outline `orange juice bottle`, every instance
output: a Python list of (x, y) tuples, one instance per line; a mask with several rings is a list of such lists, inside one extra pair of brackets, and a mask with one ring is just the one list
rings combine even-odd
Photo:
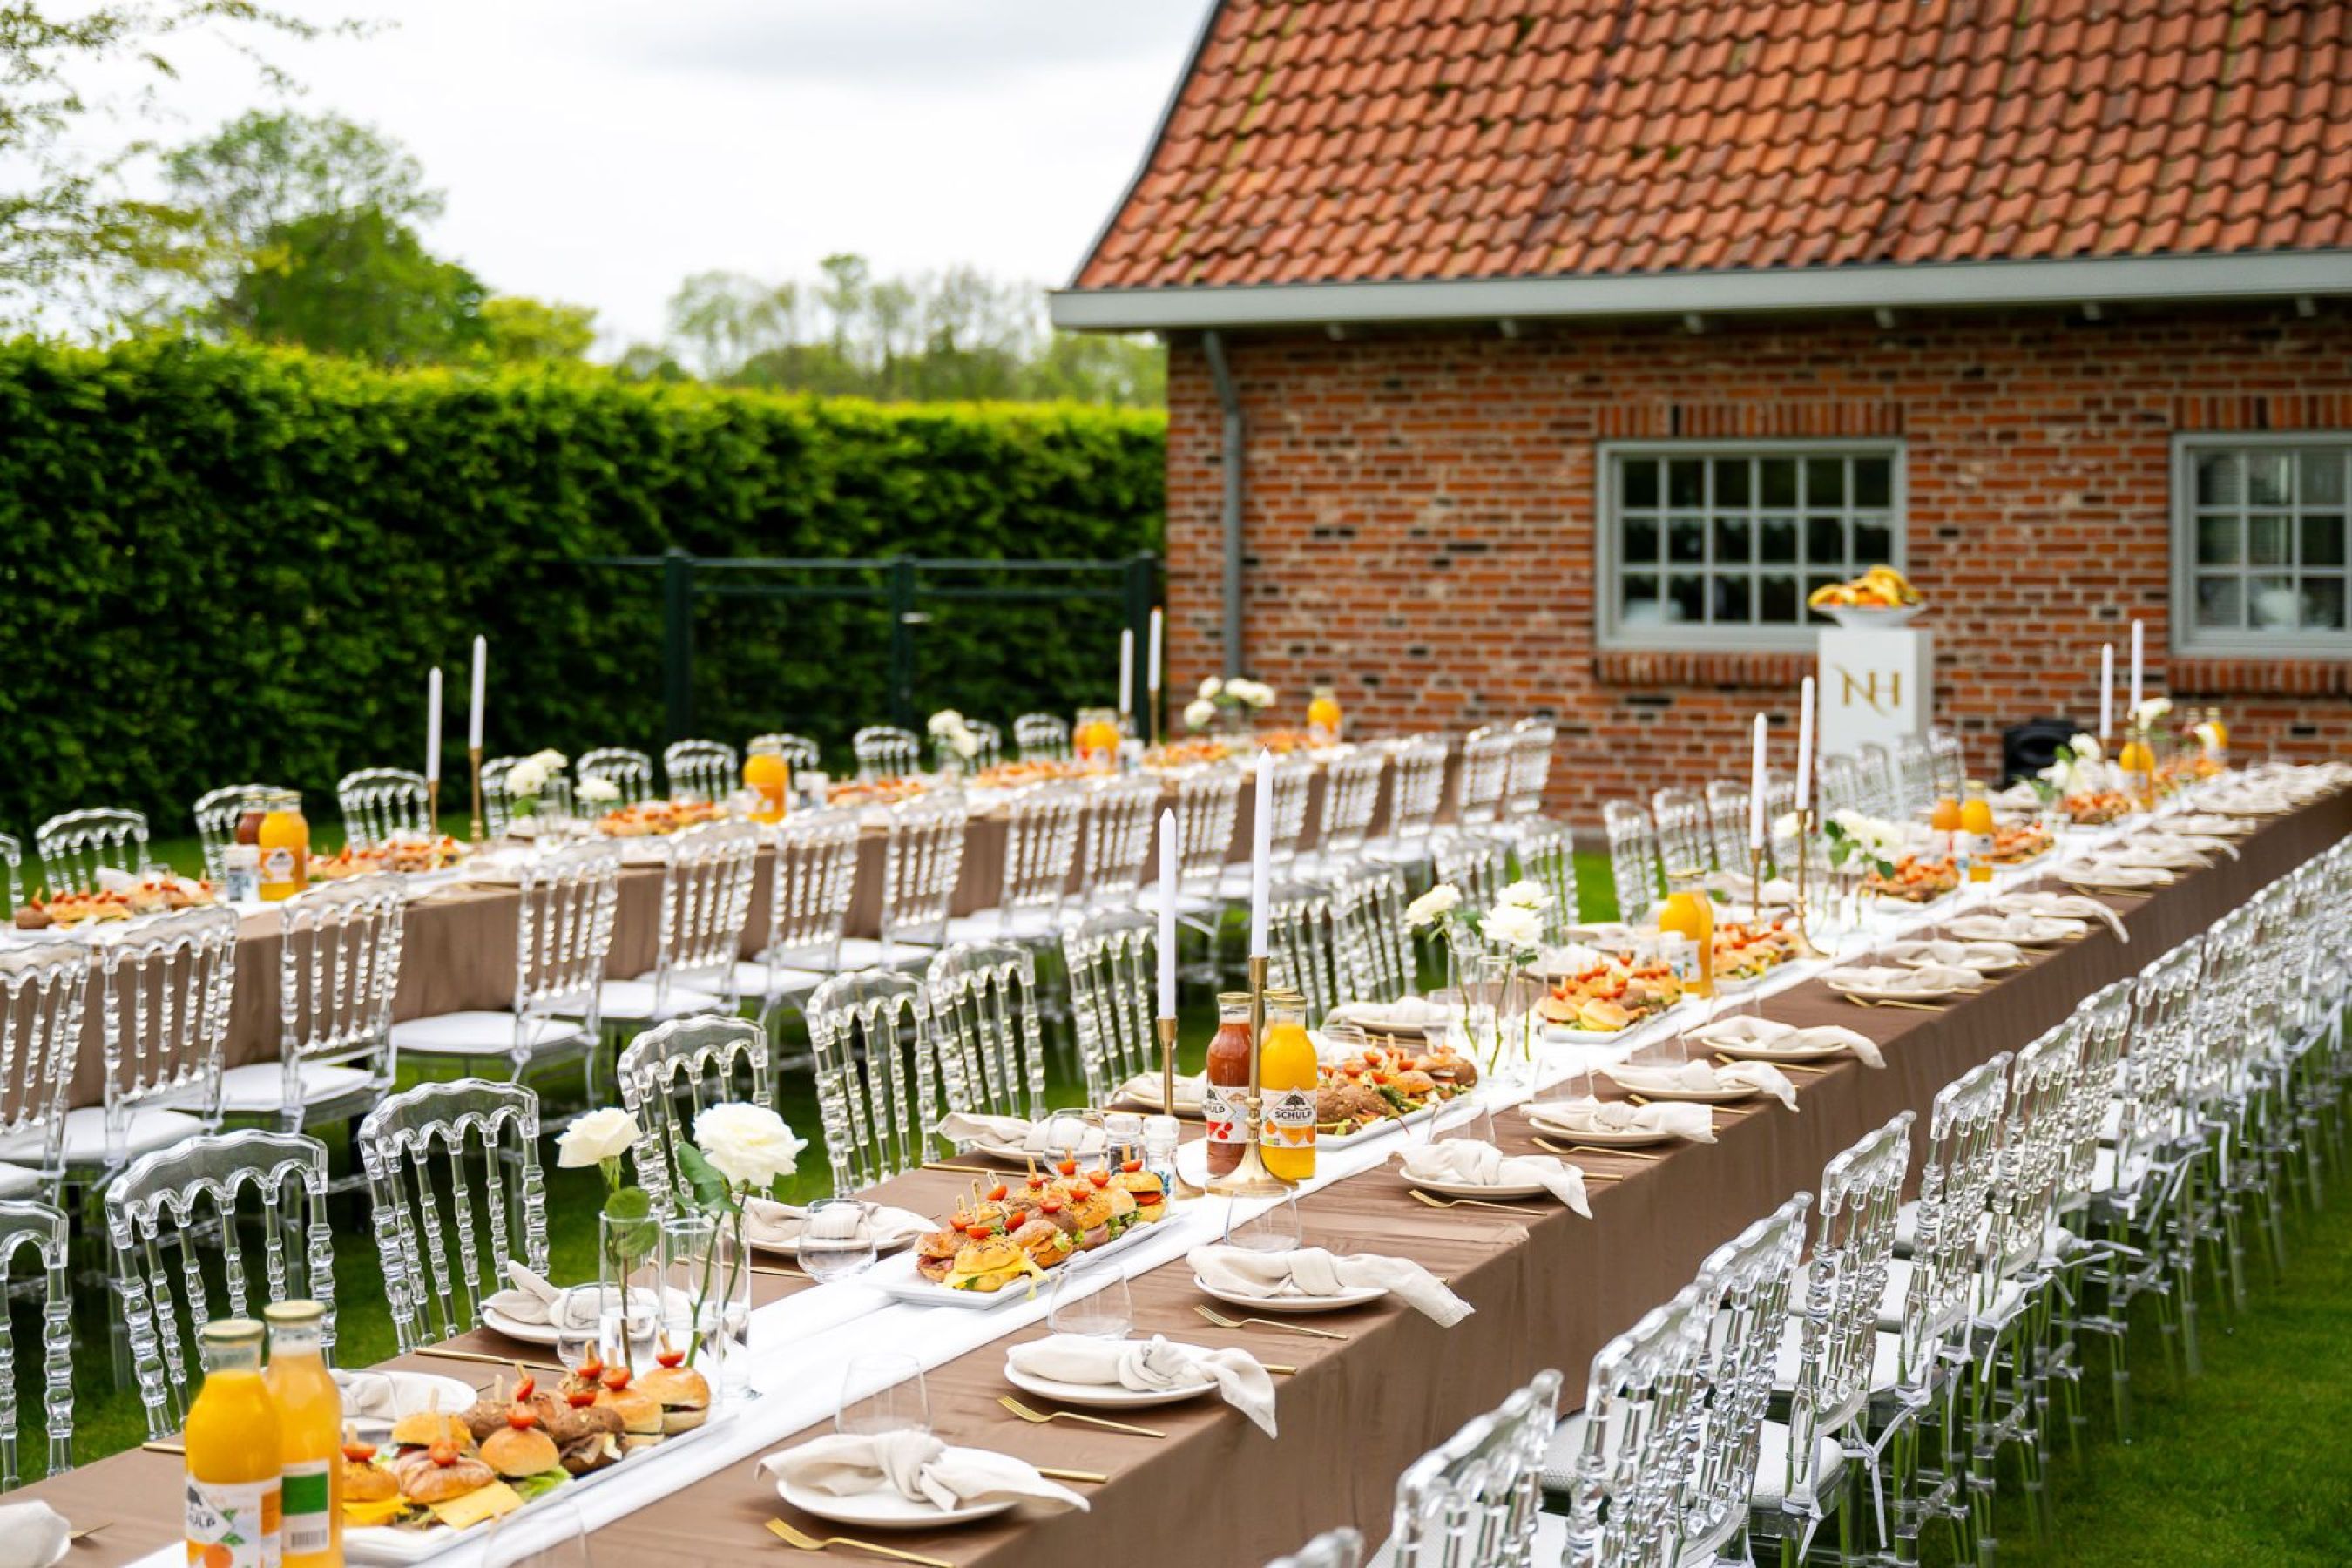
[(2228, 764), (2229, 733), (2219, 707), (2206, 709), (2206, 722), (2213, 737), (2210, 754), (2216, 764), (2225, 768)]
[(1261, 1157), (1270, 1174), (1296, 1184), (1313, 1178), (1316, 1163), (1318, 1063), (1315, 1049), (1304, 1025), (1305, 999), (1296, 992), (1274, 991), (1267, 993), (1265, 1033), (1260, 1046)]
[(268, 1331), (268, 1365), (264, 1379), (278, 1413), (281, 1444), (282, 1568), (341, 1568), (343, 1561), (341, 1497), (341, 1445), (342, 1413), (340, 1393), (323, 1363), (321, 1347), (324, 1310), (316, 1300), (289, 1300), (267, 1306), (263, 1314)]
[(1695, 945), (1698, 977), (1688, 988), (1696, 997), (1714, 996), (1714, 946), (1715, 922), (1712, 903), (1702, 889), (1685, 886), (1671, 892), (1659, 909), (1658, 922), (1662, 933), (1679, 935)]
[(261, 858), (258, 896), (266, 901), (284, 900), (307, 888), (307, 861), (310, 847), (310, 832), (297, 793), (278, 792), (271, 795), (257, 837)]
[(759, 797), (760, 805), (751, 814), (752, 820), (772, 824), (782, 819), (790, 784), (791, 766), (780, 751), (769, 746), (754, 749), (744, 761), (742, 774), (744, 785)]
[(206, 1376), (184, 1426), (186, 1473), (185, 1540), (190, 1568), (274, 1568), (279, 1563), (281, 1436), (276, 1407), (260, 1372), (263, 1325), (245, 1318), (209, 1322), (198, 1333)]
[(1993, 868), (1991, 858), (1994, 843), (1994, 819), (1992, 808), (1980, 785), (1971, 781), (1968, 786), (1968, 795), (1958, 809), (1958, 822), (1961, 837), (1960, 862), (1965, 866), (1967, 880), (1979, 882), (1990, 881)]
[(1314, 689), (1307, 712), (1307, 724), (1310, 731), (1318, 742), (1334, 742), (1339, 739), (1342, 720), (1342, 714), (1333, 689), (1328, 687), (1318, 687)]
[(1108, 709), (1080, 710), (1078, 723), (1073, 734), (1073, 748), (1079, 762), (1099, 768), (1108, 768), (1116, 763), (1121, 738), (1115, 713)]
[(1940, 848), (1947, 857), (1954, 851), (1954, 835), (1962, 830), (1959, 804), (1954, 797), (1943, 796), (1933, 802), (1929, 822), (1931, 831), (1941, 836)]

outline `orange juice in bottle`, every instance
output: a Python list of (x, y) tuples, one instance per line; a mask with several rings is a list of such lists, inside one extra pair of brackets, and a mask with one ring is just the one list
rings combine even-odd
[(760, 803), (751, 815), (752, 820), (769, 824), (781, 821), (785, 814), (791, 775), (790, 763), (777, 748), (763, 746), (753, 749), (744, 762), (742, 773), (744, 785), (757, 796)]
[(342, 1411), (339, 1390), (324, 1365), (321, 1351), (324, 1309), (315, 1300), (289, 1300), (267, 1306), (263, 1314), (268, 1331), (268, 1363), (264, 1380), (277, 1410), (281, 1435), (281, 1568), (341, 1568), (341, 1450)]
[(1952, 796), (1940, 796), (1933, 803), (1929, 821), (1930, 830), (1940, 837), (1939, 847), (1948, 857), (1954, 850), (1954, 836), (1961, 830), (1961, 815), (1958, 801)]
[(1658, 923), (1662, 933), (1680, 936), (1694, 945), (1696, 963), (1696, 979), (1687, 986), (1692, 994), (1702, 997), (1714, 996), (1714, 946), (1715, 922), (1712, 902), (1695, 879), (1687, 885), (1676, 887), (1659, 908)]
[(187, 1560), (193, 1568), (271, 1568), (279, 1563), (281, 1435), (275, 1405), (260, 1372), (263, 1325), (245, 1318), (209, 1322), (198, 1333), (206, 1376), (184, 1424), (186, 1489), (184, 1506)]
[(1958, 858), (1966, 869), (1967, 879), (1978, 882), (1990, 881), (1993, 869), (1991, 858), (1994, 844), (1994, 815), (1981, 785), (1972, 781), (1968, 785), (1967, 797), (1958, 808), (1958, 823), (1960, 835)]
[(1308, 729), (1317, 741), (1327, 743), (1334, 742), (1339, 739), (1342, 720), (1342, 714), (1333, 688), (1318, 687), (1314, 689), (1307, 712)]
[(1304, 1025), (1305, 1001), (1296, 991), (1270, 991), (1265, 997), (1265, 1029), (1260, 1045), (1261, 1158), (1271, 1175), (1297, 1184), (1313, 1178), (1316, 1163), (1318, 1063), (1315, 1049)]
[(310, 831), (301, 809), (299, 796), (292, 792), (278, 792), (269, 796), (268, 805), (258, 830), (257, 842), (260, 850), (259, 897), (266, 901), (284, 900), (307, 888), (307, 862), (310, 847)]
[(1079, 710), (1078, 722), (1073, 733), (1073, 747), (1078, 762), (1106, 769), (1115, 764), (1122, 738), (1115, 711), (1106, 709), (1087, 709)]

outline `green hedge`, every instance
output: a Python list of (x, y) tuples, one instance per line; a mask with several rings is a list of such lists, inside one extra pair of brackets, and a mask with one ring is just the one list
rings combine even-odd
[[(0, 612), (9, 668), (0, 684), (0, 726), (12, 765), (0, 773), (0, 828), (26, 837), (49, 813), (100, 803), (147, 809), (160, 836), (190, 832), (189, 803), (215, 784), (259, 779), (303, 788), (316, 820), (331, 816), (333, 781), (359, 765), (419, 763), (425, 668), (445, 668), (448, 777), (461, 780), (466, 651), (478, 630), (491, 639), (490, 752), (657, 744), (662, 727), (658, 574), (581, 566), (583, 557), (685, 549), (706, 555), (1115, 558), (1160, 547), (1164, 420), (1157, 414), (1066, 405), (895, 406), (622, 380), (593, 370), (385, 373), (287, 352), (154, 340), (94, 352), (24, 340), (0, 347)], [(696, 729), (736, 742), (764, 729), (804, 731), (833, 745), (887, 711), (887, 632), (879, 605), (738, 598), (704, 601), (697, 617)], [(1016, 608), (939, 602), (918, 638), (917, 701), (990, 717), (1108, 698), (1120, 613), (1111, 603)]]

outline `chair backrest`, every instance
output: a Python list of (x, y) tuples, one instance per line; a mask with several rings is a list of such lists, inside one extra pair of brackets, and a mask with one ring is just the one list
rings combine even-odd
[(1977, 1249), (1986, 1232), (2007, 1106), (2010, 1053), (2001, 1052), (1937, 1091), (1931, 1108), (1921, 1169), (1909, 1285), (1903, 1310), (1898, 1374), (1906, 1389), (1927, 1387), (1932, 1365), (1973, 1310), (1979, 1268)]
[(1480, 730), (1466, 737), (1455, 790), (1457, 822), (1468, 828), (1492, 825), (1499, 818), (1517, 738), (1509, 731)]
[(1151, 846), (1155, 816), (1161, 796), (1160, 781), (1151, 773), (1108, 778), (1085, 785), (1085, 893), (1089, 903), (1099, 906), (1129, 899), (1138, 891)]
[(213, 789), (198, 798), (192, 810), (199, 838), (206, 879), (217, 884), (225, 879), (225, 850), (235, 839), (236, 826), (248, 810), (263, 810), (269, 796), (285, 792), (279, 786), (259, 784), (240, 784)]
[(2116, 1165), (2118, 1175), (2156, 1156), (2185, 1131), (2189, 1055), (2196, 1036), (2191, 1012), (2202, 973), (2202, 943), (2192, 937), (2145, 966), (2135, 983), (2131, 1029), (2119, 1094), (2121, 1105), (2116, 1139)]
[(1349, 999), (1385, 1002), (1397, 1000), (1412, 988), (1414, 967), (1403, 914), (1407, 900), (1405, 878), (1400, 868), (1360, 864), (1339, 871), (1331, 880), (1331, 898), (1341, 993)]
[(673, 798), (722, 801), (741, 785), (740, 759), (735, 748), (727, 742), (702, 739), (682, 739), (665, 746), (662, 757), (667, 789)]
[(87, 893), (96, 890), (100, 867), (137, 877), (144, 868), (149, 827), (144, 814), (122, 808), (96, 807), (65, 813), (47, 819), (36, 829), (36, 846), (46, 889), (51, 895), (67, 892)]
[(705, 1015), (675, 1019), (638, 1034), (619, 1054), (615, 1070), (623, 1106), (634, 1116), (640, 1132), (633, 1156), (638, 1180), (652, 1197), (656, 1215), (667, 1215), (676, 1209), (675, 1194), (688, 1186), (677, 1166), (677, 1146), (691, 1140), (694, 1118), (709, 1106), (743, 1102), (747, 1079), (751, 1104), (765, 1107), (772, 1103), (769, 1036), (761, 1024), (743, 1018)]
[(234, 981), (238, 919), (231, 910), (217, 906), (155, 916), (125, 928), (120, 936), (99, 948), (97, 959), (105, 1072), (106, 1164), (115, 1166), (127, 1157), (127, 1135), (133, 1113), (143, 1101), (168, 1100), (189, 1105), (209, 1129), (219, 1122), (219, 1089)]
[(655, 787), (653, 758), (642, 751), (626, 748), (599, 748), (584, 752), (574, 762), (573, 773), (582, 784), (593, 778), (610, 783), (618, 794), (608, 805), (615, 807), (640, 805), (654, 795)]
[(1318, 767), (1303, 758), (1279, 758), (1273, 761), (1272, 820), (1269, 835), (1269, 856), (1274, 865), (1283, 866), (1295, 859), (1305, 834), (1312, 789)]
[(1906, 1110), (1828, 1162), (1822, 1179), (1816, 1238), (1806, 1274), (1799, 1371), (1790, 1405), (1787, 1487), (1781, 1494), (1792, 1510), (1813, 1502), (1814, 1454), (1819, 1437), (1837, 1434), (1864, 1413), (1868, 1401), (1879, 1314), (1895, 1251), (1899, 1206), (1911, 1156), (1910, 1130), (1916, 1114)]
[(373, 875), (316, 886), (280, 904), (283, 932), (278, 977), (280, 1061), (285, 1076), (284, 1108), (296, 1114), (302, 1104), (301, 1068), (313, 1063), (360, 1067), (378, 1094), (391, 1087), (394, 1068), (389, 1037), (404, 946), (405, 900), (398, 878)]
[(1089, 1105), (1109, 1104), (1121, 1083), (1159, 1067), (1155, 1018), (1158, 946), (1156, 916), (1136, 910), (1114, 910), (1092, 915), (1062, 934), (1061, 942), (1068, 979), (1074, 1031)]
[[(1651, 807), (1661, 866), (1669, 881), (1714, 868), (1706, 804), (1697, 793), (1679, 788), (1662, 788), (1653, 793)], [(1734, 869), (1744, 865), (1744, 857), (1733, 863)]]
[(0, 869), (5, 871), (5, 892), (10, 915), (24, 902), (25, 897), (22, 881), (22, 845), (13, 835), (0, 834)]
[(1018, 793), (1006, 806), (1004, 866), (997, 906), (1008, 929), (1024, 920), (1034, 927), (1041, 917), (1050, 924), (1069, 896), (1088, 798), (1081, 785), (1054, 783), (1034, 786)]
[(1714, 863), (1724, 869), (1744, 870), (1748, 863), (1749, 791), (1748, 785), (1728, 780), (1712, 780), (1705, 786), (1704, 796), (1708, 844)]
[(1931, 786), (1935, 795), (1958, 799), (1965, 792), (1966, 772), (1964, 752), (1958, 736), (1948, 731), (1931, 728), (1928, 737), (1931, 769)]
[[(772, 830), (772, 857), (764, 960), (773, 969), (791, 967), (829, 971), (835, 966), (855, 886), (859, 844), (858, 815), (849, 810), (826, 809), (792, 814)], [(768, 990), (778, 989), (772, 974)]]
[(1213, 897), (1234, 840), (1242, 774), (1232, 767), (1215, 766), (1194, 769), (1179, 777), (1174, 808), (1177, 816), (1179, 891), (1188, 896)]
[(355, 847), (373, 847), (400, 834), (431, 835), (435, 829), (428, 808), (429, 791), (423, 774), (397, 767), (356, 770), (338, 781), (337, 798), (347, 843)]
[(868, 780), (888, 776), (908, 776), (919, 772), (920, 746), (917, 737), (911, 731), (895, 726), (876, 725), (861, 728), (853, 735), (853, 750), (860, 780)]
[(2069, 1103), (2080, 1055), (2080, 1024), (2071, 1015), (2020, 1050), (2011, 1074), (2009, 1104), (1997, 1176), (1990, 1205), (1990, 1226), (1977, 1306), (1980, 1314), (1992, 1311), (2001, 1281), (2035, 1271), (2043, 1252), (2047, 1230), (2055, 1221), (2066, 1163)]
[(896, 943), (934, 947), (942, 944), (961, 864), (968, 823), (967, 803), (961, 790), (933, 790), (887, 807), (879, 933), (886, 959)]
[[(151, 1439), (161, 1438), (183, 1425), (190, 1393), (190, 1365), (180, 1321), (191, 1338), (215, 1317), (200, 1237), (217, 1237), (227, 1317), (258, 1316), (259, 1307), (290, 1299), (314, 1299), (325, 1309), (321, 1350), (331, 1365), (334, 1339), (333, 1240), (327, 1212), (328, 1157), (324, 1144), (304, 1134), (250, 1129), (225, 1134), (197, 1136), (137, 1159), (105, 1190), (105, 1209), (112, 1264), (109, 1288), (118, 1294)], [(263, 1249), (258, 1301), (243, 1246), (239, 1200), (249, 1188), (257, 1209)], [(166, 1251), (177, 1253), (179, 1286), (176, 1297)]]
[(1350, 974), (1339, 964), (1332, 891), (1326, 884), (1304, 880), (1286, 880), (1271, 884), (1267, 923), (1269, 969), (1273, 985), (1298, 992), (1306, 1000), (1307, 1019), (1319, 1022), (1339, 1002), (1354, 999), (1343, 990)]
[(1525, 820), (1541, 814), (1557, 735), (1556, 724), (1549, 718), (1529, 717), (1513, 725), (1513, 741), (1505, 789), (1504, 814), (1508, 820)]
[(1453, 883), (1465, 901), (1482, 908), (1491, 907), (1508, 879), (1508, 845), (1500, 839), (1472, 832), (1447, 836), (1433, 847), (1433, 868), (1436, 881)]
[(1853, 758), (1842, 754), (1823, 754), (1816, 759), (1816, 786), (1819, 797), (1819, 812), (1824, 820), (1837, 813), (1863, 811), (1863, 788), (1858, 766)]
[(946, 1110), (1039, 1118), (1045, 1110), (1045, 1073), (1034, 951), (1022, 944), (965, 942), (950, 946), (929, 966), (926, 978), (930, 1023)]
[[(1794, 778), (1790, 774), (1777, 770), (1768, 774), (1765, 795), (1767, 828), (1773, 866), (1777, 873), (1792, 874), (1798, 845), (1794, 816), (1799, 808)], [(1744, 828), (1740, 842), (1744, 844)]]
[(1409, 1466), (1399, 1479), (1391, 1541), (1396, 1568), (1470, 1568), (1474, 1565), (1532, 1564), (1539, 1507), (1542, 1461), (1554, 1423), (1561, 1376), (1549, 1368), (1507, 1397), (1496, 1410), (1472, 1419), (1443, 1445)]
[(1318, 818), (1316, 848), (1321, 864), (1327, 868), (1336, 858), (1352, 856), (1363, 847), (1378, 806), (1381, 779), (1389, 759), (1381, 752), (1359, 749), (1333, 759), (1324, 769), (1324, 789)]
[(546, 773), (539, 792), (527, 797), (513, 787), (512, 774), (528, 758), (520, 756), (504, 756), (485, 760), (480, 772), (484, 825), (489, 837), (505, 837), (520, 816), (525, 815), (521, 803), (528, 797), (536, 812), (568, 816), (576, 807), (572, 780), (562, 771)]
[(1648, 811), (1636, 802), (1612, 800), (1603, 804), (1602, 814), (1618, 919), (1628, 923), (1639, 923), (1660, 900), (1657, 837)]
[(1906, 816), (1932, 805), (1936, 795), (1936, 767), (1929, 743), (1924, 737), (1907, 735), (1898, 738), (1892, 751), (1897, 783), (1896, 811)]
[(1684, 1484), (1690, 1456), (1689, 1437), (1703, 1415), (1695, 1404), (1699, 1367), (1707, 1344), (1709, 1299), (1702, 1282), (1694, 1282), (1603, 1347), (1591, 1363), (1581, 1432), (1570, 1473), (1546, 1479), (1570, 1498), (1564, 1568), (1643, 1568), (1671, 1563), (1680, 1530)]
[(939, 1081), (926, 992), (915, 976), (892, 971), (864, 970), (828, 980), (813, 994), (804, 1009), (813, 1046), (818, 1106), (835, 1194), (844, 1195), (917, 1167), (929, 1156), (938, 1120)]
[(793, 774), (823, 770), (822, 749), (816, 741), (807, 736), (791, 732), (771, 732), (751, 737), (745, 747), (745, 756), (761, 752), (772, 752), (782, 757)]
[(1876, 742), (1864, 742), (1857, 750), (1856, 762), (1862, 787), (1863, 809), (1869, 814), (1885, 819), (1898, 816), (1899, 787), (1893, 761), (1885, 747)]
[(1318, 1533), (1297, 1551), (1269, 1562), (1265, 1568), (1360, 1568), (1364, 1545), (1362, 1535), (1351, 1527), (1342, 1526)]
[(0, 947), (0, 1137), (26, 1150), (15, 1157), (20, 1163), (36, 1164), (42, 1174), (44, 1195), (57, 1202), (63, 1173), (63, 1134), (68, 1095), (84, 1032), (85, 1003), (95, 966), (89, 949), (79, 942), (56, 942), (20, 947)]
[(1430, 832), (1443, 805), (1449, 743), (1442, 735), (1423, 735), (1385, 743), (1394, 767), (1387, 835), (1391, 840), (1409, 839)]
[(762, 835), (757, 826), (748, 822), (718, 820), (671, 835), (664, 843), (659, 935), (655, 977), (656, 1014), (667, 1008), (675, 989), (688, 988), (718, 994), (731, 1007), (736, 993), (734, 964), (741, 949)]
[[(18, 1252), (30, 1251), (43, 1278), (41, 1292), (42, 1409), (47, 1439), (46, 1475), (55, 1477), (72, 1468), (74, 1426), (71, 1308), (68, 1216), (54, 1205), (38, 1202), (0, 1201), (0, 1301), (16, 1298), (7, 1285)], [(15, 1373), (17, 1359), (9, 1312), (0, 1310), (0, 1495), (16, 1487), (23, 1481)]]
[(539, 1110), (536, 1092), (522, 1085), (470, 1079), (423, 1084), (387, 1100), (363, 1120), (354, 1139), (371, 1194), (372, 1218), (396, 1343), (403, 1352), (478, 1327), (482, 1300), (504, 1286), (507, 1262), (514, 1259), (543, 1274), (548, 1267), (544, 1184), (538, 1156)]
[(2189, 1062), (2189, 1090), (2192, 1105), (2208, 1106), (2227, 1096), (2244, 1070), (2263, 1055), (2273, 1033), (2278, 1010), (2271, 999), (2284, 974), (2273, 971), (2266, 944), (2275, 952), (2288, 946), (2286, 932), (2272, 929), (2268, 917), (2281, 904), (2285, 884), (2273, 882), (2215, 921), (2201, 935), (2201, 970)]
[(1071, 755), (1071, 729), (1068, 721), (1055, 713), (1031, 712), (1019, 715), (1013, 720), (1013, 732), (1018, 757), (1024, 761), (1068, 762)]
[(1722, 1543), (1744, 1523), (1778, 1357), (1786, 1326), (1791, 1284), (1805, 1242), (1805, 1219), (1812, 1194), (1799, 1193), (1708, 1256), (1695, 1281), (1706, 1343), (1700, 1363), (1694, 1404), (1702, 1413), (1685, 1424), (1686, 1460), (1668, 1475), (1685, 1479), (1680, 1535), (1685, 1548)]
[(2105, 985), (2077, 1005), (2079, 1058), (2068, 1101), (2064, 1168), (2062, 1173), (2062, 1206), (2071, 1209), (2088, 1200), (2106, 1117), (2120, 1087), (2121, 1064), (2131, 1029), (2135, 981), (2128, 976)]

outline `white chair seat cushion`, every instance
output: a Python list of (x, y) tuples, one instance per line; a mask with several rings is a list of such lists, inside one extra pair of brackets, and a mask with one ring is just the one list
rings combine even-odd
[[(396, 1050), (438, 1055), (505, 1055), (513, 1049), (517, 1037), (517, 1016), (509, 1012), (481, 1010), (434, 1015), (394, 1025), (390, 1040)], [(542, 1018), (527, 1021), (522, 1036), (531, 1052), (582, 1038), (577, 1024)]]
[(739, 995), (761, 999), (805, 994), (832, 977), (824, 971), (782, 965), (772, 968), (760, 960), (739, 961), (734, 969), (734, 981)]
[[(1913, 1266), (1911, 1260), (1898, 1258), (1889, 1261), (1887, 1283), (1881, 1300), (1877, 1327), (1883, 1331), (1899, 1333), (1911, 1282)], [(1980, 1321), (2005, 1322), (2022, 1299), (2022, 1287), (2012, 1280), (2004, 1280), (1996, 1290), (1991, 1312), (1977, 1314)]]
[(0, 1163), (0, 1200), (16, 1198), (37, 1191), (42, 1184), (40, 1174), (36, 1171), (16, 1165)]
[[(1787, 1323), (1775, 1358), (1774, 1392), (1785, 1394), (1793, 1392), (1801, 1363), (1803, 1327), (1802, 1319), (1791, 1315)], [(1876, 1334), (1873, 1358), (1870, 1386), (1873, 1393), (1889, 1392), (1896, 1386), (1900, 1374), (1901, 1341), (1898, 1333), (1881, 1330)]]
[[(284, 1070), (281, 1063), (262, 1062), (227, 1069), (222, 1077), (222, 1107), (231, 1112), (279, 1110), (284, 1102)], [(318, 1104), (360, 1091), (370, 1080), (365, 1070), (336, 1065), (305, 1063), (300, 1068), (300, 1104)]]
[[(1917, 1205), (1916, 1201), (1904, 1205), (1898, 1215), (1895, 1237), (1895, 1251), (1899, 1257), (1910, 1257), (1914, 1250), (1916, 1233)], [(2043, 1256), (2048, 1257), (2070, 1250), (2075, 1239), (2063, 1226), (2053, 1225), (2045, 1228), (2043, 1239)], [(1983, 1215), (1980, 1219), (1973, 1254), (1980, 1258), (1986, 1254), (1990, 1240), (1990, 1216)]]
[(1001, 909), (992, 908), (950, 920), (946, 935), (950, 942), (1007, 941), (1013, 942), (1046, 940), (1057, 935), (1063, 925), (1051, 911), (1037, 910), (1022, 910), (1007, 922)]
[(886, 959), (882, 944), (877, 939), (845, 937), (841, 941), (837, 963), (841, 973), (877, 967), (917, 967), (928, 964), (937, 951), (931, 944), (896, 940), (891, 943)]
[[(1177, 900), (1177, 910), (1181, 915), (1204, 916), (1220, 907), (1218, 900), (1194, 894), (1179, 894)], [(1160, 893), (1155, 886), (1141, 890), (1135, 897), (1135, 907), (1146, 912), (1158, 913), (1160, 907)]]
[[(1784, 1497), (1788, 1463), (1789, 1428), (1784, 1424), (1768, 1419), (1761, 1428), (1757, 1468), (1749, 1499), (1753, 1509), (1777, 1508)], [(1842, 1449), (1834, 1440), (1825, 1436), (1816, 1439), (1811, 1493), (1817, 1500), (1827, 1500), (1833, 1496), (1846, 1462)]]
[(631, 980), (604, 982), (599, 990), (599, 1005), (602, 1017), (610, 1021), (658, 1023), (687, 1016), (728, 1012), (726, 999), (717, 994), (673, 984), (666, 996), (657, 998), (659, 989), (653, 980), (642, 977)]
[[(127, 1128), (126, 1158), (172, 1145), (205, 1131), (204, 1120), (184, 1112), (157, 1108), (134, 1109)], [(86, 1107), (69, 1111), (65, 1121), (63, 1162), (69, 1167), (97, 1166), (105, 1163), (109, 1148), (103, 1107)], [(0, 1142), (0, 1161), (38, 1162), (43, 1156), (42, 1134), (26, 1134)]]
[[(2116, 1152), (2111, 1148), (2102, 1147), (2095, 1152), (2090, 1190), (2102, 1194), (2116, 1192), (2119, 1184), (2116, 1181)], [(2150, 1162), (2146, 1154), (2137, 1155), (2129, 1162), (2126, 1180), (2120, 1185), (2126, 1193), (2137, 1191), (2147, 1180)]]

